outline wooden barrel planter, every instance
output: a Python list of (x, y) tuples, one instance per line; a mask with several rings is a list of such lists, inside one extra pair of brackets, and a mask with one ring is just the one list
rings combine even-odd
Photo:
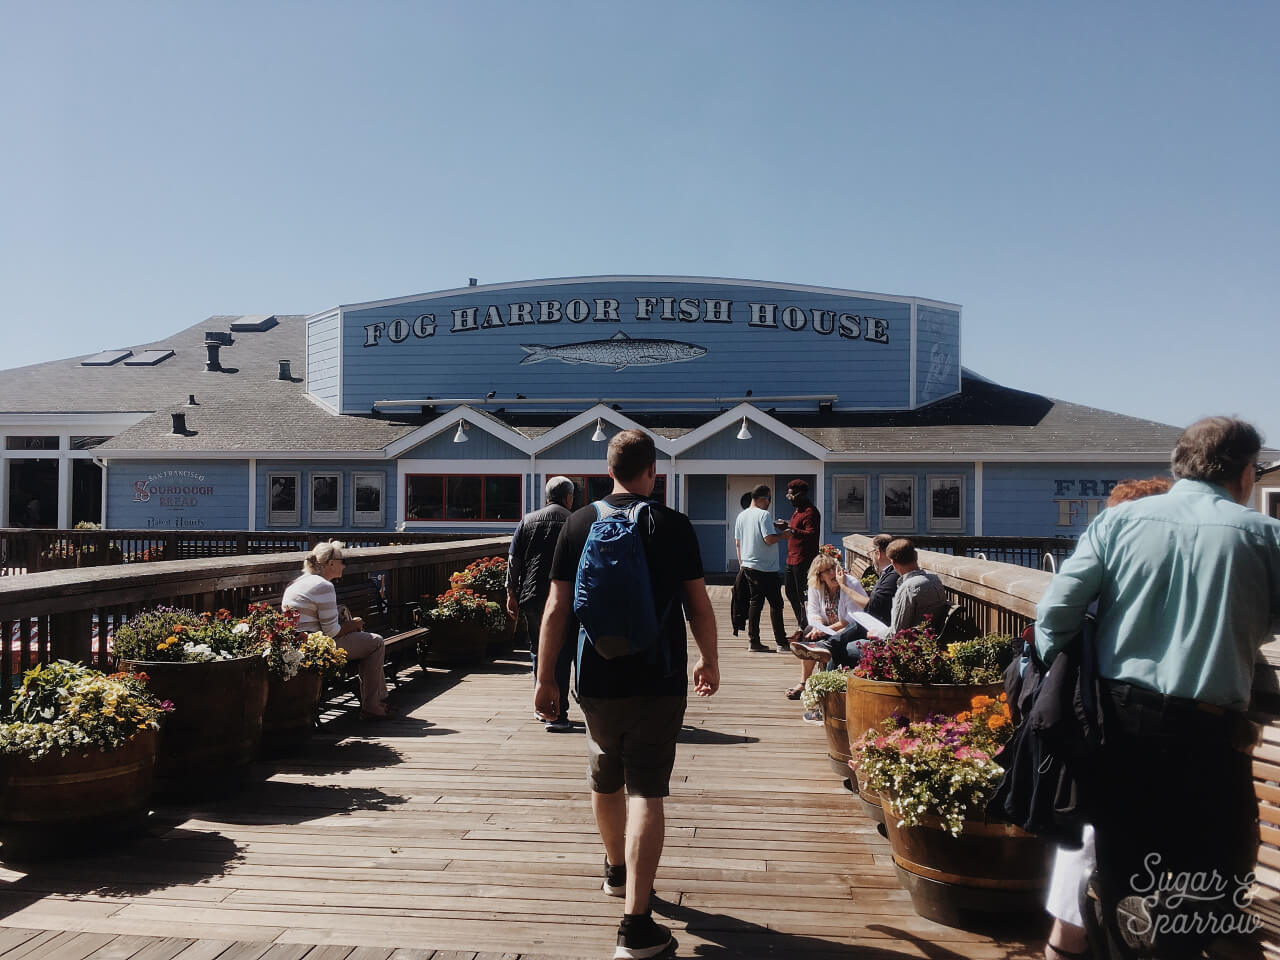
[(174, 709), (165, 719), (157, 756), (155, 789), (157, 794), (176, 797), (222, 793), (235, 787), (246, 765), (255, 758), (259, 747), (268, 689), (267, 663), (261, 656), (200, 663), (144, 661), (123, 661), (122, 669), (148, 674), (148, 687), (157, 698), (173, 701)]
[(490, 633), (481, 622), (469, 620), (438, 621), (428, 617), (425, 621), (428, 629), (427, 643), (423, 645), (420, 659), (423, 666), (463, 667), (473, 665), (485, 660), (488, 654)]
[(851, 771), (848, 765), (851, 758), (849, 737), (845, 719), (846, 705), (846, 694), (842, 692), (831, 692), (822, 694), (821, 707), (828, 749), (828, 756), (831, 767), (841, 780), (850, 777)]
[(847, 684), (846, 699), (847, 731), (854, 741), (868, 729), (875, 728), (885, 719), (896, 713), (903, 716), (909, 721), (920, 721), (936, 714), (953, 715), (970, 709), (970, 702), (973, 697), (983, 695), (995, 698), (1004, 692), (1003, 683), (981, 684), (915, 684), (870, 680), (849, 675)]
[(269, 676), (267, 698), (263, 716), (261, 751), (266, 756), (279, 756), (302, 749), (314, 730), (323, 682), (322, 674), (316, 670), (303, 670), (287, 681), (273, 676)]
[(852, 786), (855, 792), (859, 806), (863, 813), (871, 819), (881, 825), (885, 824), (886, 814), (881, 797), (877, 792), (858, 782), (855, 775), (851, 780)]
[(888, 810), (885, 824), (899, 881), (911, 895), (913, 907), (920, 916), (952, 927), (986, 926), (995, 914), (1010, 914), (1010, 922), (1041, 911), (1052, 862), (1053, 844), (1011, 825), (974, 820), (966, 822), (958, 838), (947, 832), (940, 818), (924, 818), (918, 826), (897, 827), (898, 819)]
[(157, 752), (158, 732), (145, 728), (117, 750), (77, 752), (62, 756), (56, 752), (33, 761), (21, 755), (0, 755), (0, 856), (7, 860), (33, 859), (65, 853), (83, 852), (86, 839), (98, 843), (102, 838), (138, 831), (148, 814)]

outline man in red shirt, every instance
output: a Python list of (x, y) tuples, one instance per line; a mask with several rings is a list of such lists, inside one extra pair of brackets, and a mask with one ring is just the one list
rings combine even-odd
[(786, 497), (793, 505), (794, 511), (786, 528), (789, 532), (787, 547), (787, 568), (785, 582), (785, 591), (800, 629), (790, 637), (791, 643), (801, 639), (807, 625), (806, 608), (808, 568), (819, 551), (821, 524), (819, 511), (810, 499), (808, 482), (802, 479), (794, 479), (788, 484)]

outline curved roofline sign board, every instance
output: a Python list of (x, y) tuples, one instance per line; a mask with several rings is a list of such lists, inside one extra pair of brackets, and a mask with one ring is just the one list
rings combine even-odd
[(689, 398), (691, 406), (704, 397), (835, 394), (837, 409), (909, 409), (959, 391), (959, 306), (936, 301), (758, 281), (662, 277), (603, 277), (471, 287), (412, 297), (339, 307), (308, 320), (309, 342), (326, 345), (308, 359), (314, 380), (340, 385), (339, 407), (345, 412), (367, 412), (376, 401), (435, 397), (538, 396), (606, 400), (611, 397)]

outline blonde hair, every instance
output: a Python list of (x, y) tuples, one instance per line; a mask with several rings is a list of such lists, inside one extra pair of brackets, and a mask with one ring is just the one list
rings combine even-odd
[(836, 558), (820, 553), (815, 557), (810, 566), (807, 579), (809, 588), (821, 590), (821, 575), (827, 568), (835, 568), (839, 571), (840, 565)]
[(346, 545), (344, 542), (333, 540), (317, 543), (304, 559), (303, 564), (303, 569), (305, 573), (318, 575), (325, 565), (336, 559), (342, 559), (342, 552)]

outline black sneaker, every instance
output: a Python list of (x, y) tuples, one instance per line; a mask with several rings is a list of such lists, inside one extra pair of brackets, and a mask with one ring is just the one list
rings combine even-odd
[(610, 865), (606, 856), (604, 878), (602, 889), (608, 896), (621, 897), (625, 896), (626, 884), (626, 864)]
[(668, 928), (653, 921), (649, 914), (641, 915), (625, 915), (619, 929), (614, 956), (614, 960), (644, 960), (661, 956), (676, 947), (676, 942)]
[(749, 652), (766, 653), (772, 653), (773, 649), (759, 642), (749, 643)]

